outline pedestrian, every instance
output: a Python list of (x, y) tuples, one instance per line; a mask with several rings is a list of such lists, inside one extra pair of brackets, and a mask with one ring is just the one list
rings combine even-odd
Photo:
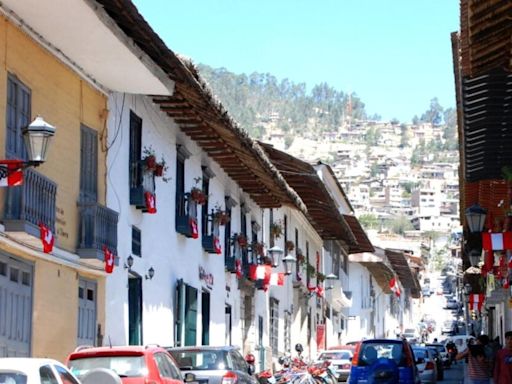
[(468, 384), (489, 384), (492, 376), (488, 359), (485, 352), (485, 346), (488, 342), (489, 338), (487, 335), (479, 335), (474, 344), (468, 346), (464, 351), (457, 354), (456, 359), (459, 360), (466, 358), (468, 359)]
[(512, 383), (512, 331), (505, 332), (505, 346), (496, 353), (493, 379), (494, 377), (494, 384), (508, 384)]

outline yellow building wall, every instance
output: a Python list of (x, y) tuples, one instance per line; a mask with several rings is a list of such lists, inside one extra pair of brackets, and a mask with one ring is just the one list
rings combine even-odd
[[(31, 90), (31, 102), (32, 120), (38, 115), (57, 128), (46, 161), (36, 170), (57, 183), (57, 200), (55, 246), (75, 254), (78, 241), (79, 212), (77, 205), (79, 192), (80, 156), (80, 129), (81, 123), (98, 131), (98, 138), (105, 132), (107, 100), (105, 95), (92, 87), (68, 67), (13, 24), (4, 18), (0, 18), (0, 119), (0, 158), (5, 156), (5, 134), (7, 74), (12, 73)], [(32, 355), (52, 357), (62, 361), (76, 347), (78, 300), (78, 270), (61, 264), (57, 258), (52, 262), (18, 251), (14, 253), (35, 263), (34, 280)], [(105, 204), (106, 153), (99, 144), (98, 158), (98, 203)], [(98, 281), (98, 323), (104, 323), (104, 278), (81, 272), (81, 276)], [(5, 191), (0, 191), (0, 201), (4, 200)], [(7, 247), (0, 241), (0, 248)], [(0, 214), (3, 207), (0, 203)]]

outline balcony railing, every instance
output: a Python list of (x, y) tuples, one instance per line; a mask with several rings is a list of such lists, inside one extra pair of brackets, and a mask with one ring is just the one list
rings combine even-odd
[(104, 260), (103, 246), (105, 246), (110, 250), (115, 252), (117, 249), (117, 233), (118, 213), (115, 211), (95, 202), (79, 202), (78, 205), (80, 212), (80, 221), (79, 244), (77, 250), (77, 254), (81, 257), (87, 259), (93, 259)]
[(57, 184), (48, 178), (34, 170), (29, 168), (24, 171), (24, 180), (21, 186), (7, 188), (7, 192), (5, 204), (5, 209), (4, 224), (6, 232), (24, 232), (33, 236), (39, 238), (40, 234), (39, 224), (43, 223), (55, 233), (56, 201)]

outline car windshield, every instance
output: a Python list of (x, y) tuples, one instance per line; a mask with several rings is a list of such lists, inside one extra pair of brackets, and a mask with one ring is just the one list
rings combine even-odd
[(427, 356), (427, 352), (425, 349), (421, 348), (413, 348), (414, 355), (416, 358), (417, 359), (425, 359), (429, 356)]
[(4, 371), (0, 373), (0, 384), (26, 384), (27, 382), (27, 376), (18, 372), (17, 372)]
[(86, 357), (70, 360), (69, 365), (70, 370), (79, 378), (90, 370), (97, 368), (105, 368), (113, 370), (117, 374), (122, 377), (139, 377), (147, 375), (147, 369), (145, 363), (144, 356), (94, 356), (92, 357)]
[(185, 370), (218, 370), (231, 369), (232, 364), (228, 360), (225, 353), (223, 351), (209, 350), (196, 350), (184, 351), (170, 350), (171, 355), (176, 361), (180, 369)]
[(335, 352), (325, 352), (321, 354), (320, 353), (319, 360), (349, 360), (352, 355), (349, 351), (337, 351)]

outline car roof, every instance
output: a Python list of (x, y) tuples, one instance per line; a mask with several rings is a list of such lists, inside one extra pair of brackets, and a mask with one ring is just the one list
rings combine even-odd
[(161, 351), (166, 352), (164, 348), (157, 346), (133, 346), (119, 346), (89, 347), (83, 347), (79, 348), (69, 355), (68, 359), (72, 360), (73, 359), (88, 357), (93, 356), (101, 356), (128, 355), (140, 356), (149, 353)]
[(205, 351), (213, 351), (211, 350), (220, 351), (226, 351), (239, 350), (239, 348), (234, 346), (187, 346), (185, 347), (166, 347), (166, 349), (170, 352), (175, 351), (179, 352), (180, 351), (192, 351), (196, 352)]
[(32, 358), (10, 357), (0, 358), (0, 370), (4, 369), (8, 369), (17, 370), (24, 372), (32, 372), (32, 370), (38, 370), (42, 365), (46, 365), (50, 364), (59, 366), (64, 367), (64, 365), (58, 361), (53, 359), (45, 358)]

